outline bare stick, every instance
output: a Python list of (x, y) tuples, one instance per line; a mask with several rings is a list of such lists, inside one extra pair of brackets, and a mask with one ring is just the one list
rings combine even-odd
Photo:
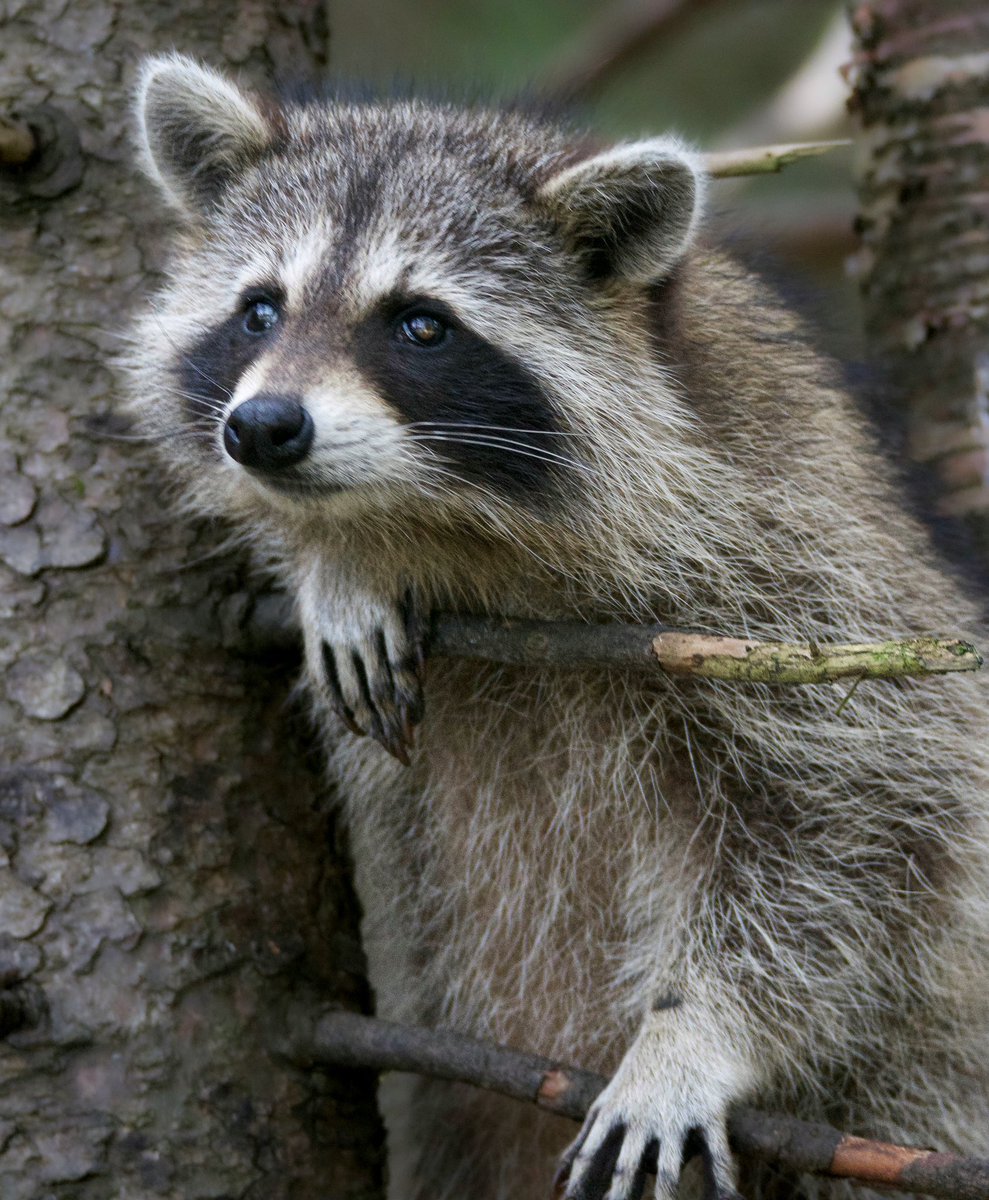
[[(307, 1021), (301, 1013), (284, 1023), (291, 1039), (283, 1049), (296, 1063), (312, 1066), (411, 1072), (482, 1087), (579, 1121), (607, 1081), (602, 1076), (449, 1031), (415, 1028), (336, 1010)], [(739, 1107), (728, 1120), (732, 1149), (795, 1170), (953, 1200), (989, 1200), (989, 1161), (878, 1142), (847, 1135), (829, 1125)]]
[(690, 675), (747, 683), (795, 684), (828, 682), (845, 678), (892, 678), (977, 670), (983, 661), (972, 645), (959, 640), (927, 638), (860, 644), (771, 643), (676, 630), (662, 625), (642, 626), (463, 617), (442, 614), (435, 620), (430, 652), (442, 656), (488, 660), (517, 665), (544, 663), (569, 667), (602, 666), (664, 670), (675, 675)]
[(830, 140), (765, 146), (726, 151), (709, 152), (703, 156), (705, 168), (713, 178), (726, 178), (780, 172), (784, 167), (802, 159), (820, 155), (836, 149), (851, 146), (849, 139)]
[(37, 151), (37, 140), (31, 128), (22, 122), (0, 115), (0, 167), (25, 165)]
[(750, 640), (669, 632), (658, 635), (651, 644), (659, 664), (670, 673), (743, 682), (782, 684), (822, 683), (845, 678), (892, 678), (977, 670), (984, 662), (972, 645), (958, 640), (926, 638), (863, 644), (765, 643)]

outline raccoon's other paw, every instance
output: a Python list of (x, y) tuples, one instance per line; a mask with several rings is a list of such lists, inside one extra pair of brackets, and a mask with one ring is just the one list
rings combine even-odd
[(698, 1045), (696, 1056), (682, 1039), (665, 1036), (658, 1014), (652, 1014), (627, 1052), (616, 1073), (589, 1110), (579, 1136), (563, 1155), (557, 1177), (558, 1195), (570, 1200), (642, 1200), (648, 1175), (656, 1174), (656, 1200), (676, 1200), (683, 1163), (696, 1155), (701, 1156), (705, 1200), (739, 1200), (735, 1187), (735, 1170), (728, 1142), (726, 1121), (728, 1105), (739, 1094), (742, 1078), (723, 1060), (708, 1060)]
[(314, 626), (305, 620), (308, 669), (338, 716), (354, 734), (371, 736), (405, 765), (409, 765), (414, 729), (423, 714), (422, 675), (425, 661), (425, 621), (411, 593), (407, 593), (398, 603), (364, 602), (357, 608), (341, 605), (321, 611)]

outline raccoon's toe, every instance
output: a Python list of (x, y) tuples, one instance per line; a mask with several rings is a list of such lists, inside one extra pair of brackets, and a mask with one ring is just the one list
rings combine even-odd
[(422, 719), (423, 707), (421, 675), (424, 662), (424, 622), (415, 603), (408, 596), (368, 632), (349, 644), (322, 640), (321, 652), (323, 680), (332, 706), (352, 733), (370, 735), (405, 765), (409, 765), (414, 726)]
[(741, 1200), (733, 1185), (733, 1165), (722, 1130), (705, 1131), (697, 1127), (675, 1133), (661, 1141), (641, 1123), (627, 1125), (622, 1121), (611, 1123), (605, 1114), (591, 1113), (578, 1139), (564, 1155), (557, 1176), (556, 1196), (569, 1200), (643, 1200), (649, 1176), (655, 1176), (654, 1200), (677, 1200), (682, 1166), (697, 1154), (702, 1162), (704, 1200)]
[(558, 1182), (564, 1200), (641, 1200), (647, 1190), (647, 1176), (656, 1176), (649, 1194), (659, 1200), (677, 1200), (682, 1167), (687, 1160), (699, 1157), (703, 1177), (705, 1200), (736, 1200), (733, 1162), (727, 1135), (728, 1108), (747, 1088), (750, 1071), (746, 1061), (734, 1057), (719, 1031), (708, 1024), (706, 1013), (677, 999), (674, 1003), (663, 1001), (648, 1015), (610, 1082), (595, 1100), (576, 1139), (561, 1160)]

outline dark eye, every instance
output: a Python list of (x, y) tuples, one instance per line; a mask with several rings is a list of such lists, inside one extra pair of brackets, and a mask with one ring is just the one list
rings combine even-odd
[(246, 332), (255, 336), (261, 335), (269, 331), (279, 322), (279, 311), (275, 304), (268, 299), (258, 298), (248, 303), (243, 320), (243, 327)]
[(405, 316), (401, 321), (399, 331), (402, 338), (413, 343), (418, 346), (429, 348), (436, 347), (445, 341), (449, 332), (449, 327), (444, 321), (433, 315), (426, 313), (413, 313)]

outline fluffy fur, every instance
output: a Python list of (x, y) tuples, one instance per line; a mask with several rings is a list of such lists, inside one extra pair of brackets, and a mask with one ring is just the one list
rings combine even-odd
[[(431, 662), (412, 766), (404, 769), (376, 742), (343, 732), (327, 701), (326, 652), (375, 687), (413, 675), (402, 597), (423, 609), (675, 624), (774, 639), (874, 639), (940, 631), (981, 637), (978, 612), (903, 508), (889, 471), (829, 364), (808, 347), (797, 319), (752, 275), (695, 238), (699, 175), (695, 158), (673, 139), (605, 150), (524, 115), (403, 102), (278, 104), (251, 100), (218, 76), (176, 56), (145, 67), (141, 108), (146, 162), (184, 218), (167, 284), (135, 333), (130, 390), (147, 431), (158, 440), (190, 510), (227, 515), (297, 594), (312, 687), (352, 832), (371, 974), (382, 1016), (457, 1028), (616, 1074), (571, 1155), (571, 1196), (633, 1196), (649, 1141), (659, 1143), (658, 1196), (675, 1193), (684, 1142), (706, 1141), (710, 1184), (731, 1187), (724, 1114), (738, 1100), (832, 1121), (858, 1133), (970, 1152), (989, 1152), (987, 1049), (989, 699), (982, 679), (863, 684), (844, 706), (845, 687), (768, 688), (602, 672)], [(409, 1081), (385, 1095), (393, 1138), (392, 1195), (398, 1200), (543, 1198), (568, 1130), (469, 1089)], [(393, 296), (432, 299), (538, 381), (552, 428), (514, 427), (489, 416), (441, 429), (404, 418), (354, 359), (362, 322)], [(222, 449), (223, 421), (237, 405), (263, 391), (300, 396), (316, 425), (315, 447), (285, 485), (235, 463)], [(444, 439), (513, 460), (535, 455), (546, 476), (524, 493), (460, 470)], [(278, 331), (254, 345), (215, 331), (241, 311), (255, 289), (280, 296)], [(751, 1168), (743, 1179), (748, 1194), (796, 1188)]]

